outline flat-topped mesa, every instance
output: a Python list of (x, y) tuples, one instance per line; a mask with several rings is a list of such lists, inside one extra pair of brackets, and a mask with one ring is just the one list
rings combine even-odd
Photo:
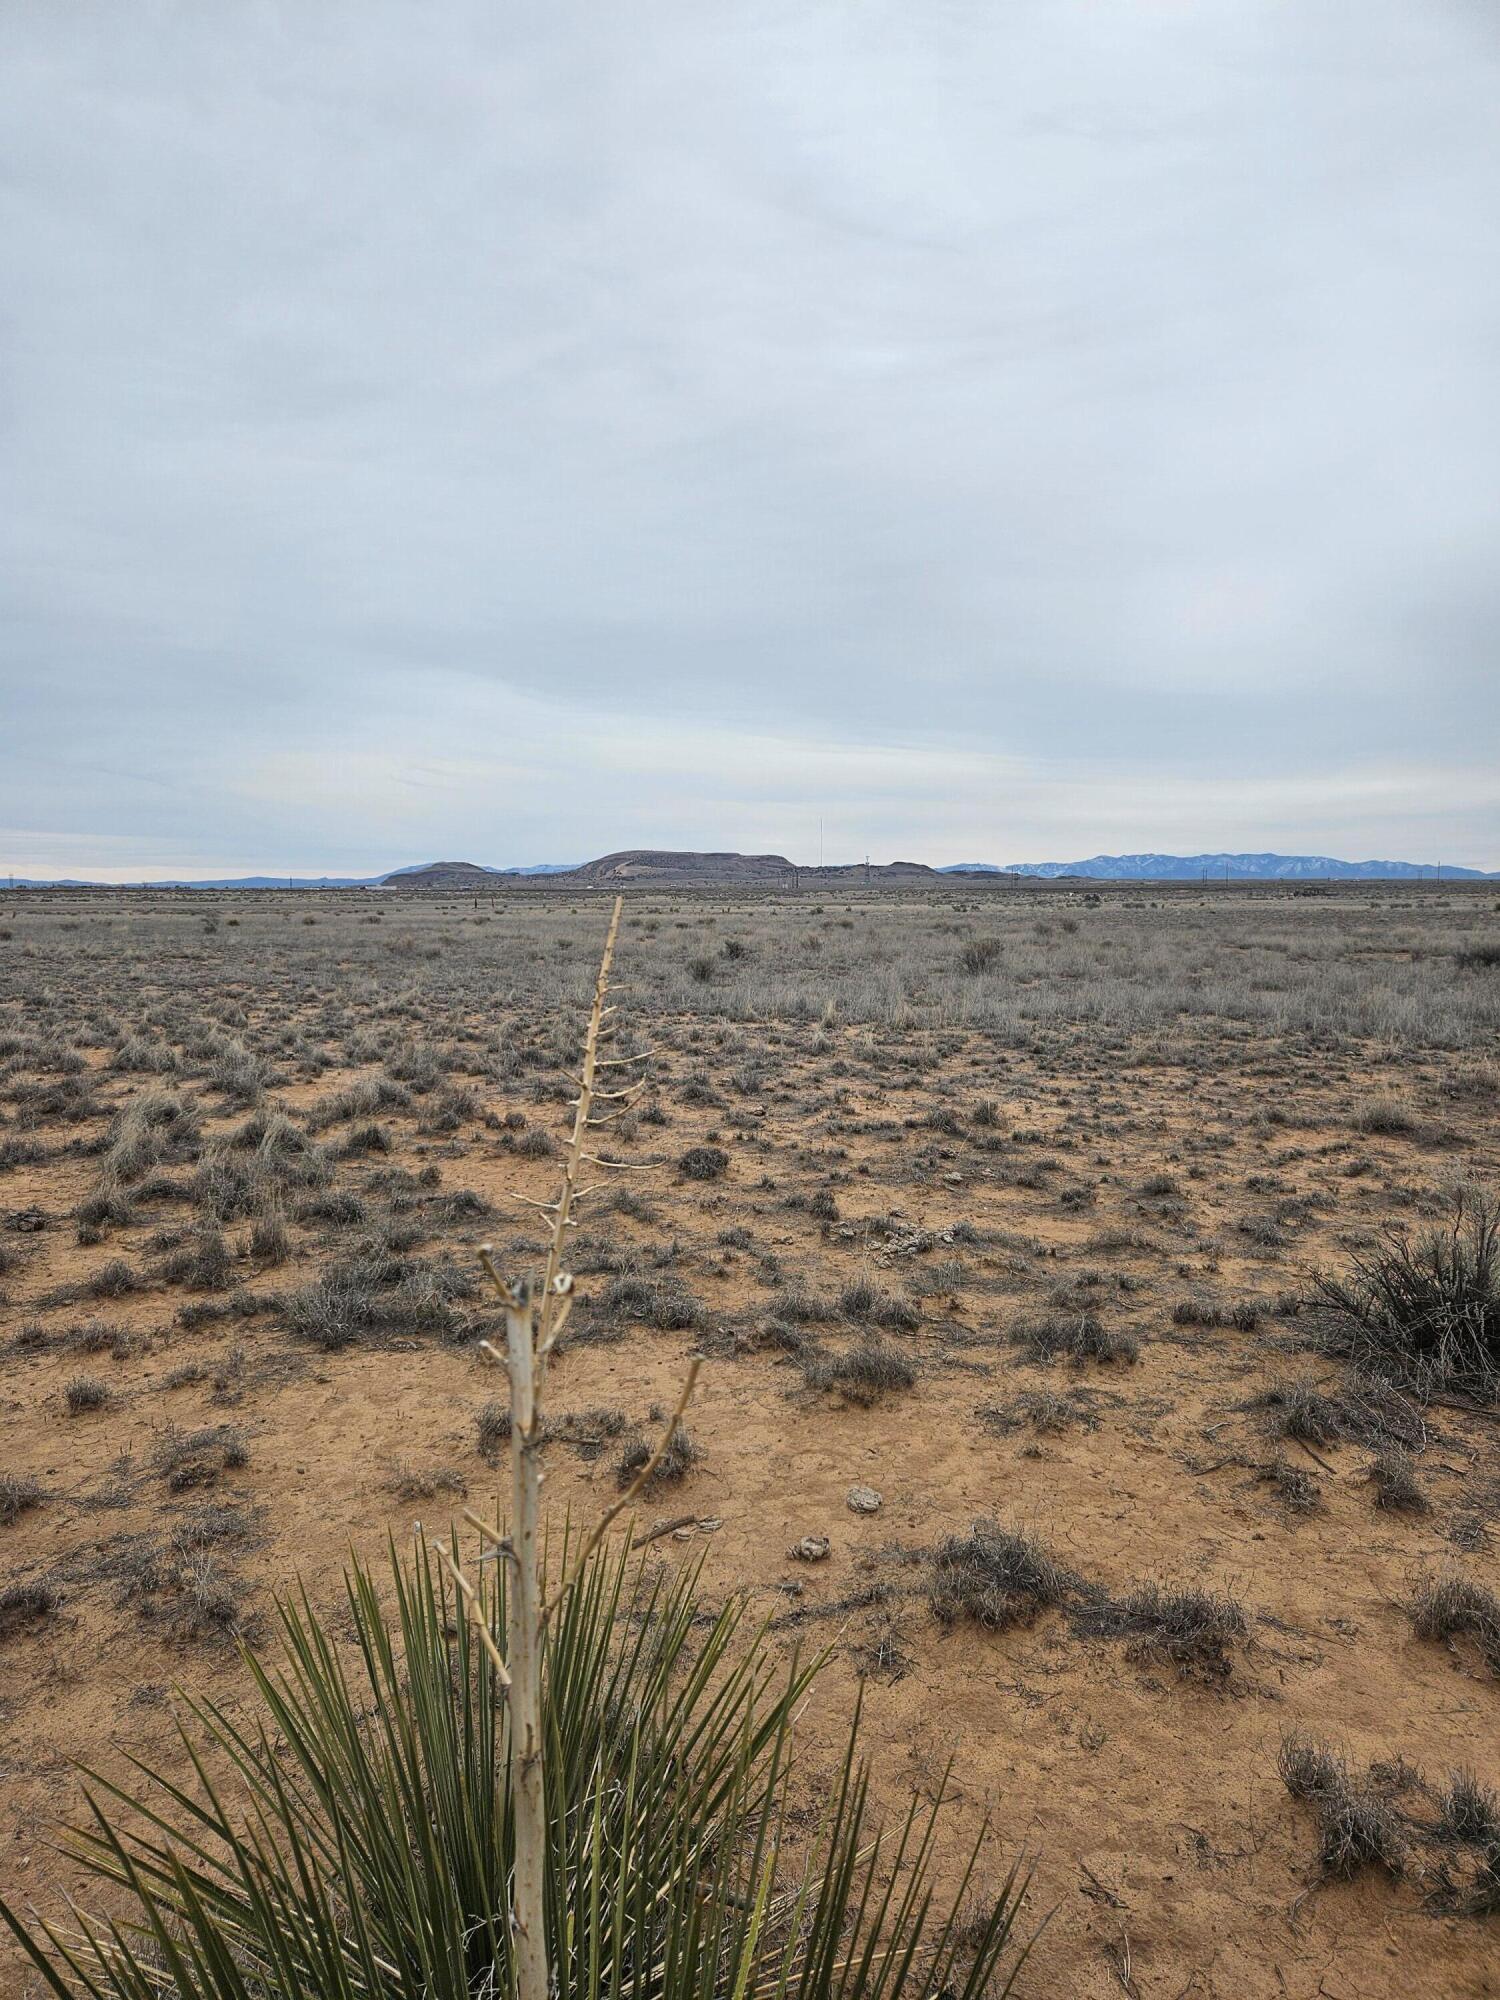
[(795, 874), (795, 865), (785, 856), (774, 854), (748, 855), (731, 852), (652, 850), (624, 850), (587, 862), (574, 871), (575, 878), (594, 882), (681, 881), (731, 882), (783, 880)]

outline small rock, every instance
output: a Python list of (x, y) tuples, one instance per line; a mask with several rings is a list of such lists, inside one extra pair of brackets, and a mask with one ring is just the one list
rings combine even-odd
[(857, 1513), (868, 1514), (877, 1511), (882, 1503), (882, 1495), (870, 1486), (856, 1484), (850, 1488), (846, 1497), (849, 1509)]
[(791, 1559), (810, 1563), (821, 1561), (827, 1558), (830, 1552), (830, 1539), (825, 1535), (808, 1534), (803, 1537), (789, 1549), (788, 1554)]

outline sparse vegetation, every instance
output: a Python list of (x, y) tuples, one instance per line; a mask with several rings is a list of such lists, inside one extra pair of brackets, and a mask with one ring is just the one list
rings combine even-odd
[[(1048, 1795), (1036, 1907), (1061, 1902), (1042, 1985), (1120, 1984), (1096, 1925), (1128, 1924), (1139, 1990), (1177, 1991), (1217, 1944), (1300, 1964), (1285, 1912), (1325, 1956), (1338, 1923), (1346, 1984), (1388, 2000), (1363, 1900), (1307, 1896), (1315, 1808), (1266, 1804), (1262, 1718), (1317, 1732), (1342, 1716), (1361, 1744), (1327, 1862), (1389, 1874), (1375, 1802), (1405, 1844), (1393, 1904), (1469, 1919), (1500, 1902), (1482, 1709), (1495, 1667), (1496, 1395), (1486, 1376), (1482, 1223), (1500, 1168), (1500, 985), (1457, 953), (1485, 933), (1458, 889), (1256, 892), (1108, 887), (952, 885), (925, 895), (687, 897), (638, 889), (616, 1055), (651, 1052), (596, 1150), (638, 1170), (605, 1180), (569, 1245), (577, 1300), (551, 1361), (545, 1492), (554, 1533), (625, 1496), (683, 1370), (702, 1356), (689, 1471), (628, 1506), (644, 1562), (667, 1582), (706, 1553), (715, 1605), (743, 1588), (781, 1646), (824, 1644), (874, 1688), (901, 1682), (901, 1754), (940, 1764), (957, 1741), (966, 1779), (954, 1829), (976, 1828), (982, 1800)], [(2, 1582), (46, 1585), (54, 1609), (14, 1631), (5, 1721), (19, 1745), (0, 1804), (0, 1892), (44, 1896), (60, 1868), (31, 1830), (57, 1809), (49, 1771), (99, 1737), (172, 1757), (166, 1687), (204, 1672), (230, 1714), (248, 1712), (237, 1640), (264, 1641), (270, 1592), (297, 1576), (346, 1655), (350, 1615), (334, 1602), (346, 1547), (508, 1510), (510, 1417), (479, 1343), (506, 1339), (475, 1258), (486, 1239), (507, 1271), (532, 1269), (578, 1067), (557, 1008), (581, 990), (598, 903), (539, 884), (489, 895), (216, 894), (212, 933), (192, 892), (18, 896), (0, 969), (0, 1286), (8, 1392), (0, 1419)], [(1477, 1925), (1420, 1925), (1434, 1985), (1472, 1984)], [(1162, 1608), (1200, 1562), (1231, 1584), (1242, 1625)], [(1177, 1867), (1170, 1927), (1148, 1929), (1140, 1875), (1100, 1861), (1118, 1849)], [(986, 1547), (940, 1567), (943, 1528), (1004, 1504)], [(1383, 1713), (1436, 1775), (1364, 1759)], [(829, 1779), (823, 1729), (803, 1731), (800, 1802)], [(1061, 1594), (1030, 1599), (1009, 1537), (1052, 1566)], [(1254, 1844), (1259, 1918), (1245, 1918), (1232, 1853)], [(1134, 1781), (1147, 1719), (1171, 1733), (1147, 1788)], [(98, 1651), (111, 1663), (94, 1700), (68, 1695), (68, 1676)], [(897, 1711), (881, 1691), (867, 1709), (883, 1771)], [(1252, 1801), (1243, 1833), (1203, 1798)], [(1448, 1175), (1467, 1173), (1457, 1251)], [(997, 947), (977, 973), (960, 956), (984, 938)], [(869, 1515), (844, 1503), (866, 1485), (884, 1497)], [(1475, 1701), (1471, 1751), (1451, 1707)], [(1100, 1875), (1078, 1903), (1076, 1854)], [(1109, 1840), (1087, 1835), (1107, 1799)]]
[(890, 1392), (908, 1389), (916, 1382), (916, 1372), (909, 1360), (893, 1345), (877, 1337), (870, 1337), (837, 1354), (814, 1353), (806, 1358), (803, 1374), (809, 1386), (819, 1390), (837, 1390), (852, 1403), (868, 1407)]
[(994, 1632), (1029, 1621), (1045, 1610), (1066, 1602), (1076, 1580), (1031, 1537), (988, 1520), (976, 1520), (968, 1534), (945, 1538), (933, 1556), (929, 1598), (936, 1616), (945, 1624), (966, 1618)]
[(39, 1480), (32, 1475), (18, 1474), (0, 1474), (0, 1526), (9, 1527), (25, 1513), (40, 1506), (45, 1498), (45, 1490)]
[(1451, 1644), (1461, 1638), (1471, 1640), (1482, 1662), (1492, 1674), (1500, 1678), (1500, 1596), (1470, 1576), (1455, 1574), (1423, 1577), (1414, 1588), (1411, 1606), (1412, 1627), (1419, 1638)]
[(1350, 1278), (1320, 1280), (1319, 1296), (1328, 1317), (1330, 1344), (1370, 1369), (1391, 1375), (1423, 1394), (1457, 1390), (1492, 1403), (1500, 1396), (1500, 1202), (1471, 1188), (1455, 1196), (1448, 1226), (1417, 1237), (1391, 1236), (1380, 1253), (1356, 1261)]
[(1400, 1876), (1406, 1864), (1408, 1844), (1399, 1818), (1389, 1799), (1380, 1795), (1369, 1782), (1355, 1781), (1344, 1761), (1325, 1747), (1295, 1734), (1284, 1740), (1279, 1757), (1279, 1773), (1293, 1797), (1314, 1807), (1318, 1823), (1320, 1868), (1325, 1875), (1348, 1877), (1371, 1865)]
[(1087, 1311), (1076, 1313), (1024, 1314), (1011, 1328), (1010, 1339), (1032, 1361), (1051, 1362), (1062, 1358), (1080, 1366), (1089, 1361), (1133, 1364), (1139, 1357), (1139, 1342), (1128, 1331), (1106, 1328), (1096, 1314)]
[(1184, 1674), (1207, 1678), (1223, 1678), (1232, 1671), (1232, 1647), (1247, 1640), (1250, 1631), (1243, 1609), (1230, 1596), (1149, 1581), (1128, 1592), (1123, 1598), (1090, 1608), (1087, 1629), (1109, 1636), (1126, 1638), (1139, 1655), (1163, 1657)]

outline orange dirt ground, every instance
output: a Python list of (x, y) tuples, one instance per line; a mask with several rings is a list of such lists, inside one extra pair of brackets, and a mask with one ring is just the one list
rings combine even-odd
[[(1029, 1912), (1050, 1922), (1016, 1989), (1033, 2000), (1255, 2000), (1500, 1994), (1500, 1919), (1441, 1914), (1433, 1850), (1415, 1842), (1407, 1875), (1320, 1881), (1313, 1818), (1277, 1777), (1277, 1749), (1291, 1730), (1331, 1741), (1358, 1767), (1403, 1760), (1435, 1785), (1463, 1766), (1500, 1785), (1500, 1683), (1472, 1653), (1417, 1639), (1406, 1608), (1414, 1577), (1458, 1571), (1500, 1588), (1500, 1426), (1491, 1415), (1431, 1407), (1416, 1469), (1431, 1506), (1413, 1515), (1376, 1508), (1364, 1446), (1275, 1440), (1255, 1397), (1271, 1383), (1342, 1374), (1310, 1343), (1307, 1285), (1396, 1227), (1430, 1224), (1449, 1181), (1500, 1182), (1492, 1041), (1463, 1053), (1344, 1038), (1337, 1046), (1217, 1018), (1107, 1039), (1083, 1024), (1016, 1045), (977, 1028), (777, 1025), (660, 1012), (639, 1023), (655, 1047), (649, 1096), (670, 1122), (627, 1127), (619, 1155), (641, 1165), (623, 1206), (584, 1219), (578, 1323), (551, 1381), (552, 1411), (612, 1411), (647, 1432), (696, 1351), (706, 1357), (688, 1428), (701, 1455), (684, 1480), (641, 1503), (636, 1530), (691, 1517), (648, 1545), (651, 1562), (702, 1560), (709, 1595), (742, 1590), (787, 1641), (832, 1648), (800, 1739), (810, 1774), (833, 1752), (862, 1676), (866, 1741), (886, 1804), (933, 1791), (951, 1760), (953, 1851), (987, 1814), (998, 1875), (1022, 1849), (1036, 1861)], [(132, 1098), (164, 1087), (197, 1105), (196, 1157), (252, 1115), (198, 1079), (119, 1071), (104, 1043), (73, 1024), (100, 1113), (71, 1127), (30, 1115), (45, 1154), (0, 1173), (0, 1473), (38, 1482), (42, 1498), (0, 1531), (0, 1585), (45, 1580), (55, 1608), (0, 1638), (0, 1888), (49, 1911), (70, 1879), (49, 1849), (49, 1825), (78, 1799), (74, 1759), (126, 1780), (129, 1754), (175, 1766), (171, 1689), (243, 1700), (235, 1633), (274, 1640), (273, 1597), (300, 1584), (333, 1608), (349, 1548), (370, 1556), (460, 1504), (492, 1506), (498, 1474), (478, 1449), (477, 1414), (500, 1386), (475, 1345), (485, 1300), (463, 1301), (457, 1331), (411, 1328), (326, 1352), (295, 1337), (278, 1306), (372, 1226), (295, 1220), (287, 1262), (262, 1270), (250, 1256), (248, 1216), (223, 1223), (234, 1272), (202, 1295), (162, 1271), (173, 1233), (196, 1241), (193, 1211), (149, 1198), (84, 1246), (72, 1218), (100, 1182), (99, 1141)], [(349, 1151), (330, 1182), (415, 1220), (422, 1255), (470, 1271), (483, 1240), (513, 1266), (537, 1233), (510, 1197), (551, 1193), (556, 1159), (526, 1157), (520, 1134), (564, 1131), (567, 1106), (531, 1070), (478, 1081), (450, 1129), (423, 1134), (424, 1094), (374, 1114), (390, 1150)], [(936, 1619), (926, 1596), (932, 1549), (980, 1516), (1025, 1529), (1086, 1583), (1114, 1596), (1153, 1578), (1231, 1594), (1250, 1622), (1227, 1676), (1188, 1677), (1055, 1609), (1001, 1633)], [(826, 1357), (864, 1337), (838, 1297), (861, 1278), (914, 1307), (916, 1322), (883, 1333), (916, 1373), (866, 1406), (811, 1382), (788, 1325)], [(207, 1506), (237, 1510), (234, 1531), (208, 1553), (227, 1601), (194, 1626), (178, 1579), (143, 1560)], [(1136, 1361), (1028, 1361), (1010, 1333), (1038, 1311), (1096, 1320), (1139, 1344)], [(586, 1518), (616, 1492), (616, 1453), (555, 1443), (547, 1463), (550, 1506)], [(700, 1310), (680, 1331), (612, 1320), (601, 1301), (620, 1273), (679, 1279)], [(258, 1096), (299, 1123), (346, 1086), (380, 1076), (389, 1052), (303, 1074), (288, 1060)], [(181, 1321), (182, 1306), (234, 1298), (237, 1287), (273, 1300), (257, 1314)], [(723, 1179), (689, 1180), (675, 1162), (701, 1142), (728, 1152)], [(1016, 1404), (1030, 1390), (1066, 1398), (1061, 1429), (1038, 1428)], [(236, 989), (247, 1042), (279, 1018), (241, 979)], [(496, 1210), (438, 1220), (422, 1204), (461, 1188)], [(82, 1373), (106, 1384), (105, 1406), (69, 1416), (64, 1391)], [(829, 1302), (830, 1318), (790, 1321), (777, 1308), (790, 1286)], [(88, 1289), (112, 1258), (126, 1260), (138, 1288), (100, 1297)], [(14, 1956), (0, 1956), (0, 1993), (35, 1991)], [(788, 1560), (805, 1533), (832, 1539), (826, 1562)], [(573, 921), (581, 961), (599, 929), (597, 908)], [(846, 1506), (856, 1482), (883, 1495), (873, 1515)]]

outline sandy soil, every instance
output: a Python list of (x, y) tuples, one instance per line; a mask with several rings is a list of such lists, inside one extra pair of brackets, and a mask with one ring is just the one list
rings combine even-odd
[[(1500, 1426), (1490, 1417), (1432, 1408), (1416, 1469), (1431, 1506), (1414, 1515), (1377, 1508), (1362, 1445), (1275, 1440), (1258, 1392), (1301, 1376), (1337, 1384), (1293, 1307), (1316, 1269), (1340, 1269), (1384, 1229), (1430, 1221), (1453, 1177), (1497, 1181), (1497, 1104), (1453, 1056), (1316, 1046), (1211, 1024), (1102, 1053), (1083, 1031), (1041, 1052), (999, 1048), (980, 1034), (912, 1031), (895, 1066), (881, 1038), (860, 1027), (772, 1036), (748, 1091), (727, 1081), (711, 1026), (655, 1021), (654, 1097), (671, 1121), (627, 1138), (639, 1207), (585, 1225), (589, 1260), (679, 1279), (702, 1308), (698, 1326), (669, 1332), (604, 1314), (607, 1269), (579, 1279), (587, 1304), (551, 1386), (554, 1411), (606, 1409), (647, 1431), (695, 1351), (706, 1357), (689, 1429), (702, 1457), (683, 1482), (644, 1503), (637, 1532), (688, 1517), (648, 1543), (650, 1561), (702, 1560), (710, 1594), (744, 1589), (785, 1640), (833, 1649), (803, 1736), (810, 1769), (832, 1752), (863, 1677), (866, 1739), (887, 1802), (934, 1790), (951, 1759), (953, 1851), (989, 1816), (997, 1875), (1022, 1848), (1036, 1860), (1029, 1909), (1050, 1923), (1017, 1988), (1025, 1996), (1334, 2000), (1500, 1993), (1500, 1921), (1441, 1914), (1433, 1848), (1415, 1842), (1407, 1877), (1320, 1881), (1312, 1815), (1278, 1779), (1277, 1748), (1293, 1729), (1333, 1741), (1356, 1765), (1403, 1760), (1436, 1784), (1460, 1766), (1500, 1785), (1500, 1684), (1471, 1653), (1416, 1639), (1406, 1607), (1415, 1576), (1456, 1570), (1500, 1587)], [(348, 1549), (374, 1557), (417, 1518), (445, 1524), (455, 1497), (401, 1498), (435, 1475), (489, 1506), (496, 1475), (477, 1447), (476, 1415), (498, 1387), (471, 1338), (386, 1337), (326, 1354), (294, 1340), (278, 1310), (183, 1325), (195, 1295), (161, 1275), (160, 1242), (192, 1217), (152, 1203), (86, 1246), (70, 1218), (98, 1182), (97, 1159), (66, 1149), (0, 1177), (0, 1242), (14, 1255), (0, 1286), (0, 1471), (38, 1480), (44, 1498), (0, 1531), (0, 1583), (47, 1581), (57, 1605), (0, 1642), (0, 1884), (46, 1907), (69, 1878), (49, 1849), (49, 1824), (77, 1798), (74, 1759), (123, 1778), (129, 1754), (174, 1766), (173, 1686), (244, 1698), (233, 1632), (273, 1638), (273, 1597), (299, 1583), (333, 1606)], [(1152, 1578), (1230, 1593), (1249, 1619), (1228, 1675), (1188, 1676), (1057, 1609), (1002, 1633), (937, 1620), (927, 1600), (931, 1551), (980, 1516), (1022, 1528), (1110, 1598)], [(336, 1186), (387, 1190), (393, 1165), (475, 1193), (499, 1213), (425, 1225), (421, 1253), (468, 1267), (481, 1240), (522, 1262), (531, 1231), (508, 1198), (550, 1192), (556, 1162), (523, 1157), (506, 1112), (559, 1132), (566, 1112), (527, 1084), (479, 1088), (478, 1111), (438, 1138), (419, 1135), (421, 1105), (378, 1114), (394, 1150), (340, 1161)], [(916, 1375), (866, 1406), (816, 1386), (773, 1331), (788, 1284), (832, 1301), (860, 1278), (916, 1303), (917, 1324), (885, 1332)], [(240, 1509), (239, 1527), (211, 1554), (234, 1607), (219, 1630), (185, 1632), (177, 1585), (143, 1586), (151, 1548), (206, 1506)], [(1039, 1311), (1083, 1315), (1139, 1344), (1135, 1362), (1028, 1361), (1010, 1335)], [(257, 1269), (243, 1220), (226, 1225), (236, 1285), (283, 1296), (318, 1273), (343, 1243), (332, 1225), (295, 1226), (288, 1263)], [(616, 1491), (613, 1445), (593, 1457), (558, 1443), (548, 1458), (551, 1506), (586, 1515)], [(269, 1098), (298, 1118), (379, 1063), (278, 1084)], [(720, 1143), (730, 1158), (722, 1180), (691, 1181), (673, 1163), (693, 1143)], [(839, 1311), (801, 1330), (826, 1355), (858, 1343), (863, 1329)], [(1031, 1390), (1067, 1398), (1067, 1428), (1041, 1431), (1016, 1404)], [(66, 1385), (84, 1371), (108, 1386), (104, 1408), (68, 1415)], [(156, 1080), (108, 1073), (89, 1051), (111, 1112)], [(87, 1293), (115, 1257), (144, 1281), (118, 1298)], [(203, 1141), (238, 1128), (246, 1112), (203, 1099)], [(827, 1562), (799, 1565), (786, 1551), (809, 1532), (831, 1538)], [(845, 1502), (855, 1483), (879, 1490), (880, 1510), (859, 1516)], [(1, 1959), (0, 1992), (28, 1991), (14, 1957)], [(217, 1429), (169, 1476), (183, 1436)]]

